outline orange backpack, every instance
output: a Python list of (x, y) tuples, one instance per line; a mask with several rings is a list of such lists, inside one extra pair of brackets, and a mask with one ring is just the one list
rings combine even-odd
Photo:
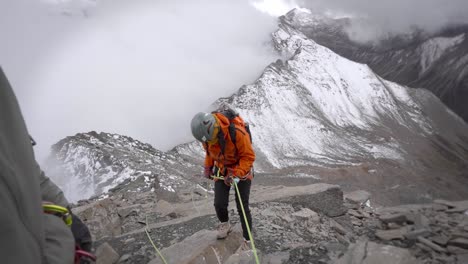
[[(248, 133), (250, 140), (251, 144), (252, 142), (252, 138), (249, 123), (245, 122), (238, 112), (229, 107), (225, 107), (212, 112), (214, 114), (218, 113), (223, 115), (230, 121), (229, 130), (230, 137), (232, 142), (236, 148), (237, 150), (236, 141), (236, 129), (239, 130), (244, 133), (244, 131)], [(225, 141), (220, 139), (219, 144), (220, 144), (222, 153), (224, 154), (225, 146)]]

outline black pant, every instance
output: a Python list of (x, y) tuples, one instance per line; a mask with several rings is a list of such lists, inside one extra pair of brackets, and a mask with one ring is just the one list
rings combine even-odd
[[(220, 180), (220, 181), (215, 182), (215, 197), (214, 204), (216, 212), (218, 218), (221, 222), (225, 222), (229, 221), (228, 208), (230, 187), (224, 184), (224, 181)], [(251, 230), (253, 229), (252, 224), (252, 219), (249, 207), (249, 199), (251, 184), (251, 180), (247, 180), (238, 182), (238, 187), (243, 204), (249, 226)], [(238, 197), (238, 193), (235, 193), (235, 199), (238, 213), (240, 217), (243, 231), (243, 236), (246, 240), (250, 240), (242, 211)], [(236, 188), (233, 185), (232, 188)]]

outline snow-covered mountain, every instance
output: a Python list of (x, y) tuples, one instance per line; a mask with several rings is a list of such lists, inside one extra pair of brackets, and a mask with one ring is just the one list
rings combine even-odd
[(368, 160), (382, 158), (404, 161), (416, 154), (415, 143), (419, 141), (427, 145), (434, 144), (438, 137), (454, 145), (451, 151), (462, 160), (466, 157), (466, 139), (462, 136), (468, 132), (466, 124), (430, 92), (423, 89), (411, 89), (385, 80), (376, 74), (366, 65), (353, 62), (318, 44), (290, 25), (281, 22), (279, 31), (273, 33), (273, 40), (277, 48), (283, 53), (292, 55), (291, 59), (271, 64), (254, 84), (242, 87), (236, 94), (219, 102), (227, 102), (239, 109), (241, 113), (253, 126), (253, 140), (262, 160), (262, 169), (277, 168), (315, 164), (352, 164)]
[[(256, 169), (260, 174), (259, 181), (277, 175), (285, 182), (298, 175), (312, 176), (316, 179), (325, 179), (329, 182), (347, 185), (351, 188), (371, 185), (370, 190), (388, 190), (378, 194), (375, 199), (381, 199), (392, 191), (393, 197), (410, 202), (416, 198), (449, 194), (456, 196), (466, 192), (461, 187), (467, 181), (468, 153), (468, 125), (430, 92), (424, 89), (412, 89), (384, 79), (376, 74), (366, 65), (354, 62), (313, 41), (294, 25), (285, 22), (283, 17), (277, 31), (272, 35), (275, 46), (289, 60), (280, 60), (268, 66), (258, 80), (252, 84), (241, 87), (234, 95), (219, 100), (215, 104), (228, 103), (237, 109), (251, 125), (254, 145), (257, 154)], [(160, 152), (145, 144), (118, 135), (87, 133), (65, 139), (54, 146), (50, 164), (60, 161), (59, 169), (49, 165), (49, 171), (54, 171), (53, 175), (73, 175), (73, 180), (67, 180), (68, 188), (80, 189), (79, 196), (84, 197), (105, 192), (127, 179), (131, 182), (148, 178), (159, 179), (159, 185), (168, 190), (188, 188), (193, 182), (188, 176), (199, 173), (203, 152), (200, 144), (196, 142), (179, 145), (167, 153)], [(142, 184), (139, 188), (152, 188), (149, 184)], [(296, 10), (287, 15), (303, 14)], [(416, 184), (417, 190), (412, 189)]]
[(318, 43), (327, 47), (339, 54), (354, 61), (367, 64), (379, 75), (386, 79), (414, 87), (422, 87), (430, 90), (455, 112), (468, 122), (468, 108), (466, 102), (468, 98), (468, 26), (460, 26), (449, 28), (435, 34), (430, 34), (418, 31), (398, 36), (393, 36), (379, 42), (366, 44), (355, 42), (349, 38), (351, 20), (347, 18), (334, 19), (317, 14), (304, 9), (295, 9), (279, 19), (282, 24), (293, 27)]
[(156, 150), (152, 146), (126, 136), (104, 133), (89, 132), (75, 135), (64, 139), (52, 146), (52, 153), (47, 162), (46, 171), (63, 189), (68, 199), (75, 201), (103, 194), (114, 188), (135, 192), (152, 190), (171, 195), (178, 189), (193, 184), (186, 180), (188, 171), (195, 171), (192, 163), (179, 162), (174, 155)]

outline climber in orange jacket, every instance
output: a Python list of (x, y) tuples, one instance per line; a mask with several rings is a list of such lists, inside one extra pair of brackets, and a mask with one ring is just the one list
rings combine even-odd
[[(251, 186), (251, 182), (253, 178), (253, 164), (255, 160), (255, 154), (252, 145), (249, 131), (247, 130), (243, 121), (237, 114), (229, 117), (220, 112), (215, 112), (211, 113), (199, 113), (192, 118), (191, 127), (192, 133), (195, 138), (202, 143), (206, 152), (204, 176), (210, 179), (212, 175), (224, 176), (224, 181), (215, 180), (215, 191), (214, 204), (217, 216), (221, 223), (218, 225), (218, 239), (224, 239), (231, 231), (228, 212), (229, 192), (234, 178), (239, 178), (238, 187), (242, 202), (250, 229), (252, 229), (252, 220), (249, 205), (249, 199)], [(250, 241), (244, 218), (242, 214), (240, 202), (237, 195), (235, 196), (237, 208), (241, 221), (243, 232), (244, 242), (240, 248), (246, 250), (250, 249)]]

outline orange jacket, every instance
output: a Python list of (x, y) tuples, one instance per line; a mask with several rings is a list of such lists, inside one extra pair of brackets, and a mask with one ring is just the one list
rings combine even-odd
[(230, 168), (234, 169), (234, 175), (239, 176), (245, 176), (251, 169), (255, 160), (255, 154), (250, 139), (249, 135), (244, 128), (236, 126), (236, 147), (231, 140), (229, 130), (229, 119), (221, 114), (217, 113), (215, 114), (220, 126), (220, 132), (224, 133), (224, 138), (226, 142), (224, 154), (223, 156), (219, 142), (211, 145), (203, 145), (207, 153), (205, 160), (205, 166), (210, 167), (216, 165), (222, 172), (224, 168)]

